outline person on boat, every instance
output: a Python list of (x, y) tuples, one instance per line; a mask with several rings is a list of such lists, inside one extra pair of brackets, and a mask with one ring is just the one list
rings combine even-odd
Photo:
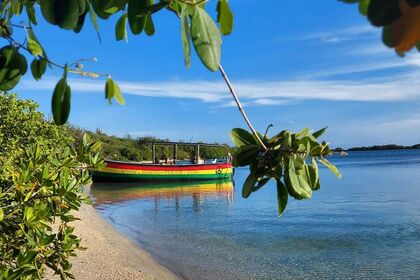
[(191, 154), (190, 160), (191, 164), (196, 164), (195, 153), (194, 152), (192, 153)]
[(228, 151), (227, 159), (227, 163), (228, 163), (232, 162), (233, 158), (232, 154), (229, 152)]

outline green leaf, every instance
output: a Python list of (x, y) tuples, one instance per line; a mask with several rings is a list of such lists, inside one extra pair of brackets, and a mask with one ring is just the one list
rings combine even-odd
[(61, 28), (70, 30), (76, 27), (79, 19), (80, 4), (79, 0), (40, 0), (39, 3), (41, 7), (41, 12), (44, 17), (49, 23), (60, 26)]
[(30, 2), (25, 3), (25, 4), (27, 15), (30, 21), (35, 25), (37, 25), (37, 21), (34, 8), (33, 6), (35, 4)]
[(43, 74), (45, 73), (47, 64), (46, 60), (43, 58), (39, 58), (41, 59), (34, 59), (31, 64), (31, 71), (33, 76), (35, 80), (40, 80)]
[(280, 180), (276, 180), (277, 184), (277, 193), (278, 209), (278, 213), (279, 217), (282, 216), (283, 213), (287, 205), (288, 201), (288, 192), (286, 187)]
[(285, 171), (285, 184), (287, 188), (290, 195), (297, 199), (306, 199), (312, 197), (312, 191), (308, 183), (308, 179), (307, 179), (305, 170), (297, 171), (292, 160), (289, 160), (288, 168)]
[(250, 173), (246, 179), (243, 186), (242, 191), (242, 197), (244, 198), (248, 198), (250, 195), (252, 191), (257, 180), (257, 179), (254, 173)]
[(213, 71), (217, 71), (219, 67), (221, 55), (221, 37), (216, 25), (206, 11), (199, 7), (195, 7), (191, 23), (191, 33), (194, 47), (199, 57), (202, 62), (209, 70)]
[(317, 160), (322, 163), (325, 166), (332, 172), (336, 175), (337, 178), (341, 178), (342, 176), (341, 174), (335, 165), (331, 164), (327, 159), (322, 158)]
[(232, 141), (237, 147), (241, 147), (245, 145), (249, 145), (252, 144), (257, 145), (257, 143), (255, 139), (252, 134), (245, 130), (241, 128), (235, 128), (231, 130), (230, 137)]
[(325, 133), (328, 128), (329, 127), (325, 127), (313, 133), (312, 134), (313, 137), (318, 138), (320, 137)]
[(191, 50), (190, 43), (191, 37), (190, 30), (189, 17), (187, 9), (185, 6), (182, 6), (180, 18), (181, 20), (181, 35), (182, 43), (184, 58), (185, 65), (188, 69), (189, 68), (191, 64)]
[(27, 70), (27, 65), (26, 58), (18, 52), (17, 48), (9, 45), (4, 47), (0, 49), (0, 59), (1, 63), (0, 72), (0, 90), (6, 91), (11, 89), (15, 87), (20, 80), (21, 76), (25, 74)]
[(145, 25), (146, 20), (145, 16), (139, 17), (138, 16), (138, 15), (143, 8), (144, 10), (145, 3), (146, 1), (133, 0), (129, 0), (128, 3), (128, 20), (131, 32), (136, 35), (141, 33)]
[(110, 78), (108, 78), (105, 88), (105, 95), (106, 99), (108, 99), (111, 105), (111, 102), (112, 98), (115, 98), (117, 102), (121, 105), (123, 105), (125, 104), (125, 100), (117, 84)]
[(155, 34), (155, 27), (152, 18), (153, 17), (149, 14), (145, 16), (145, 22), (144, 29), (145, 33), (149, 36), (151, 36)]
[(67, 83), (66, 78), (62, 77), (58, 82), (55, 87), (53, 94), (52, 101), (52, 111), (54, 120), (57, 125), (63, 125), (67, 120), (69, 116), (70, 110), (71, 90)]
[(237, 149), (233, 154), (233, 160), (232, 164), (236, 167), (237, 166), (246, 166), (250, 164), (251, 162), (255, 161), (258, 155), (259, 151), (259, 149), (257, 145), (245, 145), (247, 146), (242, 146)]
[(230, 8), (227, 0), (219, 0), (217, 6), (216, 11), (217, 9), (217, 20), (220, 26), (220, 32), (224, 35), (228, 35), (232, 32), (233, 26), (233, 14)]
[(97, 20), (97, 16), (92, 5), (90, 1), (88, 1), (88, 6), (90, 18), (96, 32), (99, 34), (99, 26)]
[(399, 1), (394, 1), (372, 0), (369, 5), (367, 13), (369, 21), (375, 26), (384, 26), (389, 25), (396, 21), (402, 16), (402, 12), (399, 5)]
[(27, 44), (28, 48), (32, 55), (37, 56), (41, 56), (43, 53), (41, 46), (34, 40), (30, 38), (28, 38), (28, 40)]
[(368, 8), (370, 3), (370, 0), (360, 0), (359, 5), (359, 11), (362, 15), (367, 16), (368, 12)]
[(2, 208), (0, 208), (0, 222), (3, 220), (4, 216), (4, 212)]
[(128, 41), (126, 25), (127, 21), (127, 14), (123, 14), (119, 19), (116, 24), (115, 28), (115, 32), (116, 40), (119, 41), (123, 39), (124, 39), (127, 41)]

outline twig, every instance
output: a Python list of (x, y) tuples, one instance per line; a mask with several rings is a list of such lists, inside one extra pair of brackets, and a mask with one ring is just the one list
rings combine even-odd
[(239, 110), (248, 126), (252, 132), (254, 136), (261, 146), (267, 151), (268, 149), (259, 136), (257, 132), (254, 128), (247, 115), (232, 85), (221, 64), (219, 64), (219, 70), (229, 89), (234, 99)]

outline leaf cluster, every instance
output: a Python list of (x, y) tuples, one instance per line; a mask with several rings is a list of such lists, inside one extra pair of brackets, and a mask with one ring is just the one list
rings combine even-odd
[(41, 114), (36, 111), (37, 105), (30, 101), (19, 100), (13, 95), (0, 94), (0, 146), (2, 150), (0, 154), (0, 279), (41, 279), (46, 268), (51, 269), (63, 279), (68, 277), (73, 278), (70, 272), (71, 266), (69, 258), (75, 255), (77, 249), (81, 249), (80, 240), (74, 233), (74, 228), (69, 224), (78, 218), (73, 216), (73, 211), (77, 211), (83, 202), (90, 202), (81, 186), (90, 183), (91, 179), (88, 168), (103, 165), (103, 160), (99, 153), (101, 147), (100, 143), (93, 143), (86, 134), (77, 146), (73, 146), (72, 138), (64, 127), (59, 127), (43, 119)]
[(374, 26), (382, 27), (382, 38), (385, 45), (391, 48), (394, 48), (397, 53), (402, 56), (406, 52), (415, 47), (420, 51), (420, 0), (340, 0), (347, 3), (357, 3), (361, 14), (365, 15)]
[(278, 208), (279, 215), (281, 216), (287, 205), (289, 195), (296, 199), (306, 199), (311, 198), (312, 192), (320, 188), (320, 182), (318, 168), (318, 162), (330, 169), (338, 178), (342, 176), (336, 167), (328, 161), (325, 157), (332, 154), (328, 144), (324, 142), (319, 143), (318, 138), (326, 131), (326, 127), (320, 130), (312, 133), (306, 128), (297, 133), (292, 133), (286, 130), (282, 131), (271, 138), (267, 137), (267, 131), (264, 136), (258, 134), (267, 149), (266, 149), (259, 143), (254, 135), (243, 129), (239, 128), (232, 129), (230, 136), (236, 148), (233, 154), (233, 166), (238, 167), (249, 166), (250, 173), (244, 183), (242, 190), (242, 197), (247, 198), (254, 192), (262, 188), (272, 179), (276, 181), (277, 188)]

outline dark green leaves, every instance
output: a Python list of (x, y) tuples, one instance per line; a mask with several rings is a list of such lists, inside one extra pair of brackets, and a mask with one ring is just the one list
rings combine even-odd
[(55, 87), (53, 94), (52, 101), (52, 110), (54, 122), (58, 125), (63, 125), (67, 120), (69, 116), (70, 110), (71, 90), (67, 82), (66, 77), (66, 73), (58, 82)]
[(10, 46), (6, 46), (0, 49), (0, 90), (6, 91), (11, 89), (15, 87), (20, 80), (21, 76), (25, 74), (27, 70), (27, 63), (25, 57), (18, 52), (17, 48)]
[(144, 30), (146, 34), (146, 35), (150, 36), (154, 35), (155, 31), (154, 22), (153, 24), (152, 16), (149, 14), (145, 16), (145, 23)]
[(47, 61), (43, 58), (39, 58), (41, 59), (34, 59), (31, 64), (31, 71), (34, 78), (34, 79), (39, 80), (40, 80), (42, 76), (45, 72), (46, 71)]
[(192, 16), (191, 27), (191, 33), (194, 47), (199, 57), (202, 62), (209, 70), (213, 71), (217, 71), (220, 63), (221, 53), (221, 39), (220, 34), (215, 24), (211, 18), (203, 8), (196, 7)]
[(247, 131), (243, 129), (239, 128), (235, 128), (234, 130), (233, 128), (230, 134), (230, 137), (232, 141), (237, 147), (241, 147), (245, 145), (249, 145), (252, 144), (256, 145), (256, 141), (253, 135)]
[(328, 161), (324, 157), (333, 154), (325, 142), (320, 143), (316, 140), (326, 131), (326, 127), (312, 133), (306, 128), (297, 133), (292, 133), (286, 130), (282, 131), (271, 138), (266, 134), (262, 139), (267, 148), (266, 149), (256, 141), (254, 136), (244, 129), (236, 128), (231, 131), (231, 138), (236, 147), (233, 153), (233, 166), (249, 166), (249, 174), (243, 186), (242, 193), (243, 197), (247, 198), (251, 193), (259, 190), (271, 179), (275, 180), (277, 184), (277, 195), (279, 216), (281, 216), (286, 207), (289, 195), (299, 200), (311, 198), (313, 191), (320, 189), (320, 182), (317, 161), (328, 167), (337, 177), (341, 176), (337, 168)]
[(246, 179), (244, 183), (242, 191), (242, 195), (244, 198), (248, 198), (253, 190), (255, 184), (257, 180), (254, 173), (250, 173)]
[(227, 0), (219, 0), (217, 6), (217, 20), (220, 26), (220, 32), (224, 35), (228, 35), (232, 32), (233, 26), (233, 14), (230, 8)]
[(127, 35), (126, 25), (127, 21), (127, 14), (123, 14), (117, 22), (115, 28), (115, 36), (117, 41), (119, 41), (123, 39), (128, 40)]
[(278, 210), (278, 215), (281, 217), (287, 205), (288, 199), (288, 192), (285, 185), (279, 180), (276, 180), (277, 186), (277, 192)]
[(137, 15), (141, 14), (147, 4), (147, 0), (129, 0), (128, 3), (128, 20), (131, 32), (134, 34), (140, 34), (142, 31), (145, 25), (145, 20), (146, 20), (144, 16), (140, 17)]
[(397, 20), (401, 17), (402, 13), (399, 4), (399, 0), (371, 0), (367, 11), (368, 17), (372, 24), (376, 26), (385, 26), (390, 24)]
[(245, 166), (249, 165), (253, 161), (254, 161), (257, 156), (259, 152), (259, 147), (256, 145), (245, 145), (247, 146), (242, 146), (235, 150), (234, 152), (233, 165), (236, 166)]
[(39, 2), (41, 9), (42, 14), (46, 20), (50, 23), (58, 26), (64, 29), (71, 29), (75, 28), (77, 24), (79, 19), (79, 15), (82, 14), (80, 5), (84, 5), (85, 1), (73, 0), (40, 0)]
[(125, 104), (125, 100), (117, 84), (110, 78), (108, 78), (106, 83), (105, 90), (105, 98), (109, 100), (109, 101), (111, 105), (112, 98), (115, 98), (117, 102), (121, 105), (123, 105)]

